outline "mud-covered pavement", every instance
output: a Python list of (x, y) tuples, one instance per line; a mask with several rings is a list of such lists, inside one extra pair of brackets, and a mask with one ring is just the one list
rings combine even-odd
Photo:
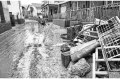
[(38, 23), (34, 21), (29, 22), (29, 21), (24, 25), (19, 26), (21, 27), (17, 27), (3, 34), (1, 34), (0, 39), (0, 75), (1, 79), (2, 77), (23, 78), (63, 78), (70, 77), (68, 72), (67, 71), (62, 65), (61, 60), (61, 56), (60, 47), (56, 45), (63, 43), (63, 41), (60, 37), (61, 32), (62, 33), (66, 33), (66, 30), (62, 29), (58, 26), (51, 24), (53, 23), (48, 23), (45, 27), (38, 25)]

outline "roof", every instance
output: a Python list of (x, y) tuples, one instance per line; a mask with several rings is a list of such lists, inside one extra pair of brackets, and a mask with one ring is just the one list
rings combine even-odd
[(33, 6), (37, 7), (41, 7), (42, 4), (36, 3), (32, 3)]
[[(87, 0), (68, 0), (57, 4), (63, 4), (71, 1), (87, 1)], [(88, 0), (89, 1), (89, 0)]]
[(58, 6), (58, 4), (45, 4), (44, 6), (43, 4), (41, 8), (48, 6), (46, 5), (51, 6)]
[(62, 2), (57, 4), (63, 4), (68, 2), (70, 1), (66, 1)]
[(28, 6), (29, 5), (22, 5), (22, 8), (23, 6), (26, 10)]
[(32, 3), (32, 6), (36, 7), (36, 9), (40, 9), (42, 4), (34, 3)]

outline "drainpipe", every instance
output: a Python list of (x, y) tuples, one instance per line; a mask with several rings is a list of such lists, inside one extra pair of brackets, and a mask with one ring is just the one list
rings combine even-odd
[(111, 0), (112, 1), (111, 5), (112, 3), (113, 5), (113, 0)]
[(78, 9), (78, 0), (77, 2), (77, 11)]
[(21, 6), (20, 0), (19, 2), (18, 0), (19, 6), (20, 14), (20, 18), (22, 18)]

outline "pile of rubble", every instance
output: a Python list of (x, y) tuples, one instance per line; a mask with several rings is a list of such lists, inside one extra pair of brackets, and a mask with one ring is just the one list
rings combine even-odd
[[(69, 27), (67, 27), (67, 34), (62, 35), (62, 38), (65, 39), (65, 38), (70, 41), (66, 43), (61, 46), (61, 57), (63, 66), (67, 69), (68, 69), (68, 71), (71, 76), (74, 75), (80, 77), (84, 77), (88, 74), (94, 72), (93, 75), (96, 78), (105, 78), (105, 77), (109, 78), (120, 77), (119, 74), (114, 74), (112, 73), (117, 73), (117, 71), (120, 71), (120, 65), (119, 67), (120, 59), (119, 61), (120, 54), (120, 50), (119, 46), (120, 42), (120, 32), (119, 28), (120, 24), (120, 19), (116, 16), (108, 20), (104, 20), (96, 19), (95, 20), (94, 24), (89, 24), (83, 25), (81, 22), (81, 24)], [(95, 68), (93, 67), (95, 64)], [(96, 57), (93, 57), (94, 56)], [(91, 75), (92, 77), (92, 74)]]

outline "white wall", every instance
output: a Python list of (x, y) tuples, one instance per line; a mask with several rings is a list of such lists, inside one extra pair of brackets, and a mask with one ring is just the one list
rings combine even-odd
[(66, 11), (66, 6), (62, 6), (61, 9), (61, 13), (65, 13)]
[(66, 6), (61, 6), (61, 18), (65, 18), (66, 16)]
[(30, 5), (28, 9), (28, 11), (30, 11), (30, 7), (34, 8), (33, 9), (33, 13), (32, 14), (33, 16), (37, 16), (37, 10), (34, 6)]
[(32, 6), (34, 10), (33, 12), (33, 16), (37, 16), (37, 9), (33, 6)]
[[(6, 1), (2, 1), (3, 11), (6, 23), (7, 22), (11, 21), (10, 20), (9, 12), (8, 8), (7, 3)], [(0, 22), (1, 22), (1, 21), (0, 20)]]
[(37, 9), (37, 13), (41, 13), (43, 11), (41, 9)]
[(9, 12), (12, 12), (13, 15), (17, 15), (19, 13), (20, 14), (19, 1), (10, 1), (10, 3), (12, 4), (8, 5)]

